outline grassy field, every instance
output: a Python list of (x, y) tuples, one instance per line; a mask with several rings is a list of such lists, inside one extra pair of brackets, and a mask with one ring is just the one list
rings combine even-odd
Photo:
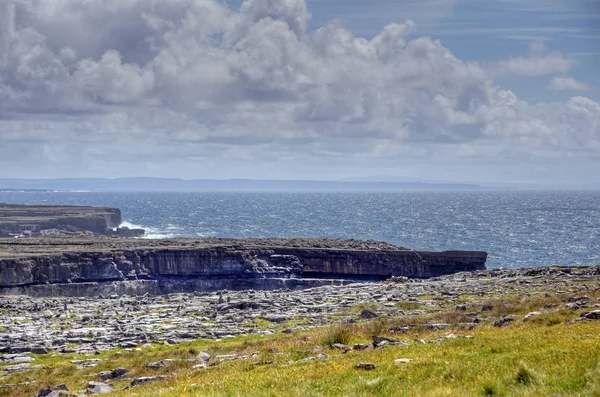
[[(460, 326), (464, 313), (453, 308), (409, 319), (402, 317), (375, 320), (316, 329), (311, 331), (262, 337), (248, 337), (218, 341), (201, 341), (175, 346), (156, 345), (136, 351), (114, 351), (88, 357), (77, 355), (35, 356), (38, 369), (0, 379), (0, 383), (32, 382), (31, 384), (0, 390), (0, 396), (32, 396), (43, 386), (64, 383), (73, 391), (85, 389), (87, 381), (97, 380), (97, 372), (120, 367), (132, 369), (126, 377), (173, 375), (168, 379), (126, 389), (131, 380), (111, 381), (118, 389), (109, 396), (280, 396), (284, 395), (305, 396), (552, 396), (600, 396), (600, 321), (569, 321), (579, 317), (583, 310), (566, 307), (570, 296), (548, 295), (534, 298), (521, 297), (486, 302), (493, 309), (486, 311), (487, 316), (515, 315), (515, 320), (502, 328), (487, 323), (469, 331)], [(371, 335), (385, 335), (400, 340), (402, 344), (346, 352), (331, 347), (335, 342), (349, 345), (372, 342)], [(201, 350), (213, 355), (238, 354), (247, 358), (222, 362), (218, 365), (192, 370), (193, 360)], [(417, 326), (402, 334), (390, 334), (390, 328), (406, 325), (431, 324), (438, 321), (449, 323), (451, 328), (433, 332)], [(70, 360), (87, 358), (103, 360), (94, 368), (78, 369)], [(177, 360), (160, 369), (147, 369), (145, 364), (167, 358)], [(598, 290), (587, 294), (591, 305), (598, 304)], [(356, 369), (358, 363), (371, 363), (377, 365), (373, 370)], [(531, 310), (539, 310), (540, 314), (524, 322), (524, 315)], [(479, 310), (473, 305), (469, 310)], [(214, 356), (210, 363), (218, 361)]]

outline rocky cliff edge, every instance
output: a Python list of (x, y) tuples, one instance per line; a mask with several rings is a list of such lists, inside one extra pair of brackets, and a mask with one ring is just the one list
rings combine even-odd
[(282, 286), (282, 280), (296, 280), (293, 284), (301, 284), (298, 280), (317, 279), (384, 279), (395, 276), (414, 278), (429, 278), (459, 272), (485, 269), (486, 253), (477, 251), (448, 251), (440, 252), (414, 251), (382, 242), (328, 239), (189, 239), (155, 240), (92, 238), (55, 238), (51, 239), (0, 239), (0, 294), (21, 293), (40, 295), (87, 295), (85, 285), (96, 283), (90, 290), (97, 290), (97, 283), (112, 285), (134, 285), (138, 292), (141, 284), (149, 292), (158, 293), (227, 287), (232, 289), (241, 288), (267, 289)]

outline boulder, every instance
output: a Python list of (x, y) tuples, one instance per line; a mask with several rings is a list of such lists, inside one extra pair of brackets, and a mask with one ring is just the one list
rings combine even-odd
[(339, 343), (334, 343), (331, 347), (334, 349), (343, 351), (344, 353), (352, 350), (352, 348), (343, 344)]
[(589, 320), (600, 320), (600, 310), (596, 310), (590, 312), (582, 313), (581, 317), (586, 319)]
[(503, 327), (511, 323), (515, 320), (515, 317), (513, 316), (506, 316), (501, 319), (494, 322), (494, 326), (499, 327)]
[(396, 344), (400, 343), (400, 341), (396, 339), (380, 336), (372, 336), (373, 343), (374, 347), (387, 343), (392, 344)]
[(100, 372), (98, 375), (100, 379), (104, 381), (112, 379), (116, 379), (121, 377), (130, 372), (130, 370), (126, 368), (116, 368), (112, 370)]
[(156, 362), (152, 362), (146, 365), (146, 368), (155, 369), (163, 368), (168, 365), (173, 363), (177, 360), (171, 359), (164, 359)]
[(105, 394), (113, 392), (115, 388), (111, 385), (105, 383), (99, 382), (95, 382), (91, 381), (93, 382), (88, 382), (87, 389), (87, 393), (90, 394)]
[(152, 382), (168, 379), (170, 378), (170, 376), (162, 375), (163, 376), (158, 376), (140, 377), (133, 379), (131, 383), (131, 386), (136, 386)]
[(360, 363), (355, 366), (355, 369), (364, 370), (372, 370), (376, 369), (377, 365), (373, 363)]
[(211, 359), (212, 356), (208, 353), (203, 351), (200, 351), (197, 356), (196, 359), (196, 361), (207, 362)]
[(360, 313), (360, 318), (365, 319), (373, 319), (379, 317), (379, 315), (375, 312), (371, 310), (365, 309)]
[(527, 314), (523, 319), (524, 322), (526, 322), (530, 320), (532, 318), (541, 314), (542, 313), (538, 311), (534, 311)]

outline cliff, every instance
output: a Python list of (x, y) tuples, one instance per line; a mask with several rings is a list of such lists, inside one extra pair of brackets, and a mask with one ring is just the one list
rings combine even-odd
[(139, 236), (141, 231), (134, 229), (118, 229), (114, 231), (122, 222), (120, 209), (115, 208), (72, 206), (36, 205), (20, 205), (0, 203), (0, 237), (11, 237), (16, 236), (23, 237), (49, 235), (73, 235), (89, 233), (100, 235), (111, 235), (128, 237)]
[[(460, 272), (485, 269), (486, 252), (456, 251), (437, 252), (415, 251), (380, 242), (363, 242), (351, 240), (313, 239), (244, 239), (184, 239), (164, 240), (110, 239), (106, 238), (84, 239), (52, 239), (0, 240), (0, 294), (21, 293), (37, 295), (85, 295), (92, 291), (123, 291), (125, 286), (136, 292), (166, 293), (170, 292), (227, 288), (231, 289), (248, 288), (264, 289), (300, 286), (304, 284), (314, 285), (315, 281), (336, 278), (351, 280), (362, 279), (383, 279), (395, 276), (404, 276), (412, 278), (427, 278)], [(104, 288), (97, 287), (104, 282)]]

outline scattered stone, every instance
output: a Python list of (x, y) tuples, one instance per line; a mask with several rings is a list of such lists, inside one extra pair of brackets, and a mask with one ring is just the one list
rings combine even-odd
[(479, 324), (474, 322), (470, 323), (459, 323), (458, 325), (461, 330), (472, 330), (476, 328)]
[(404, 333), (410, 331), (410, 327), (408, 326), (398, 326), (396, 327), (391, 327), (389, 330), (390, 332), (395, 333)]
[(62, 384), (54, 386), (52, 386), (48, 388), (41, 389), (37, 394), (35, 397), (57, 397), (66, 396), (67, 394), (68, 389), (66, 385)]
[(100, 372), (98, 375), (99, 378), (104, 381), (119, 378), (130, 372), (130, 370), (126, 368), (116, 368), (112, 370)]
[(515, 320), (515, 317), (513, 316), (506, 316), (501, 319), (494, 322), (494, 326), (497, 327), (503, 327), (511, 323)]
[(196, 361), (208, 362), (211, 358), (212, 357), (209, 353), (202, 351), (200, 351), (197, 356), (196, 359)]
[(336, 343), (331, 346), (332, 348), (337, 350), (341, 350), (345, 353), (352, 350), (352, 348), (343, 344), (339, 343)]
[(70, 362), (75, 365), (79, 368), (91, 368), (97, 366), (97, 364), (101, 362), (103, 360), (99, 359), (87, 359), (85, 360), (71, 360)]
[(400, 341), (396, 339), (380, 336), (372, 336), (373, 343), (374, 347), (377, 347), (386, 344), (395, 344), (400, 343)]
[(355, 344), (353, 347), (354, 350), (364, 350), (374, 347), (370, 344)]
[(0, 389), (11, 389), (20, 386), (26, 386), (31, 384), (31, 382), (19, 382), (21, 383), (13, 384), (4, 383), (6, 384), (0, 384)]
[(38, 354), (42, 355), (44, 354), (48, 354), (48, 350), (46, 347), (42, 346), (31, 346), (30, 351), (30, 352), (34, 354)]
[(395, 359), (394, 362), (396, 364), (405, 364), (409, 363), (413, 361), (413, 359), (407, 358), (398, 358), (400, 359)]
[(537, 311), (533, 311), (535, 312), (531, 312), (526, 315), (523, 320), (525, 322), (529, 321), (530, 319), (541, 314), (541, 312)]
[(163, 380), (171, 378), (171, 376), (165, 375), (159, 375), (157, 376), (139, 377), (132, 380), (131, 385), (132, 386), (136, 386), (152, 382)]
[(429, 330), (433, 331), (437, 331), (447, 329), (449, 326), (449, 324), (441, 323), (443, 324), (426, 324), (424, 327)]
[(87, 393), (90, 394), (105, 394), (110, 393), (115, 390), (114, 386), (105, 383), (99, 382), (94, 382), (92, 381), (87, 383)]
[(373, 319), (379, 317), (379, 315), (375, 312), (371, 310), (365, 309), (360, 313), (360, 318), (365, 319)]
[(1, 370), (6, 371), (7, 373), (24, 372), (30, 370), (41, 367), (38, 365), (32, 365), (28, 363), (21, 363), (23, 364), (19, 364), (8, 366), (1, 368)]
[[(51, 390), (46, 394), (42, 394), (42, 396), (47, 397), (71, 397), (71, 396), (68, 392), (55, 390)], [(45, 390), (43, 390), (44, 393), (47, 391)], [(40, 396), (40, 394), (36, 395), (39, 396)], [(42, 391), (42, 390), (40, 391), (41, 393)]]
[(28, 356), (24, 356), (16, 354), (7, 354), (9, 355), (2, 356), (0, 357), (0, 361), (4, 363), (18, 364), (19, 363), (29, 363), (34, 361), (36, 360), (32, 357)]
[(215, 360), (223, 362), (224, 361), (229, 361), (241, 359), (249, 357), (247, 356), (235, 354), (228, 354), (226, 355), (220, 355), (213, 357), (216, 359)]
[(590, 312), (582, 313), (581, 317), (586, 319), (589, 320), (600, 320), (600, 310), (596, 310)]
[(409, 282), (409, 278), (404, 276), (393, 276), (387, 281), (394, 283), (405, 283)]
[(354, 367), (355, 369), (364, 370), (374, 370), (377, 366), (376, 364), (372, 363), (359, 363)]
[(171, 359), (164, 359), (156, 362), (152, 362), (146, 365), (146, 368), (152, 369), (156, 369), (163, 368), (170, 364), (171, 364), (177, 360)]
[(265, 320), (276, 323), (282, 323), (288, 320), (290, 318), (283, 316), (268, 316), (264, 317)]
[(251, 365), (256, 366), (272, 365), (276, 365), (278, 363), (274, 361), (259, 361), (251, 364)]

